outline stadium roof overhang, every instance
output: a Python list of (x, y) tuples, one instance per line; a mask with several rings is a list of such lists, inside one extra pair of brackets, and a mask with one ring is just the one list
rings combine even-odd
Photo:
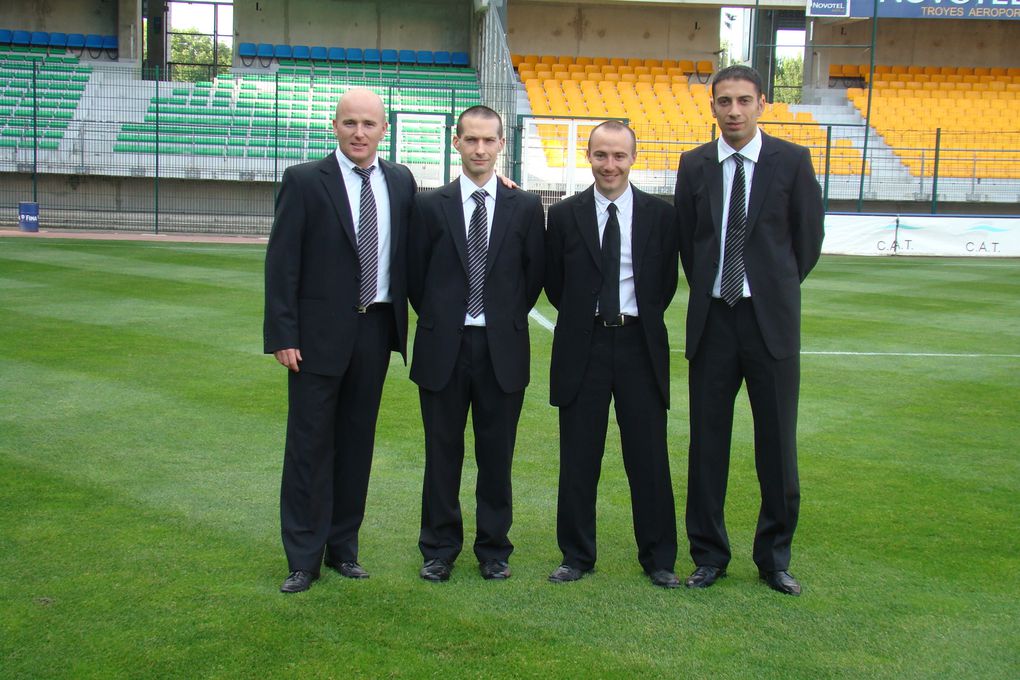
[[(592, 5), (592, 6), (601, 5), (669, 6), (681, 7), (685, 6), (694, 7), (740, 7), (766, 9), (804, 9), (806, 5), (805, 0), (764, 0), (760, 3), (744, 0), (735, 1), (731, 0), (700, 0), (688, 2), (672, 0), (582, 0), (571, 4)], [(565, 0), (528, 0), (532, 2), (543, 2), (563, 4)]]

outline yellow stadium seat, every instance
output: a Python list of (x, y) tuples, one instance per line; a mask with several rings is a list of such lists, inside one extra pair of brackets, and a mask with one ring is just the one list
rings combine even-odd
[(550, 55), (545, 55), (540, 58), (540, 63), (551, 66), (557, 64), (557, 57)]
[(592, 57), (576, 57), (574, 63), (578, 65), (585, 66), (592, 65), (593, 61)]
[(680, 60), (678, 66), (684, 73), (688, 74), (695, 73), (696, 69), (694, 62), (690, 60)]
[(702, 60), (697, 62), (696, 67), (696, 71), (700, 74), (711, 74), (714, 70), (714, 66), (712, 62), (707, 60)]
[(610, 63), (609, 58), (605, 57), (596, 57), (592, 58), (593, 65), (602, 66), (609, 65)]

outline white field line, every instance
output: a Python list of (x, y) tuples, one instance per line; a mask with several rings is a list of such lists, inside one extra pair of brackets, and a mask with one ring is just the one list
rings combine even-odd
[[(801, 355), (828, 356), (861, 356), (884, 357), (916, 357), (939, 358), (999, 358), (1020, 359), (1020, 354), (959, 353), (911, 352), (824, 351), (802, 351)], [(554, 328), (554, 324), (537, 310), (533, 309), (529, 316), (545, 329), (551, 332)], [(685, 349), (672, 349), (673, 353), (683, 353)]]

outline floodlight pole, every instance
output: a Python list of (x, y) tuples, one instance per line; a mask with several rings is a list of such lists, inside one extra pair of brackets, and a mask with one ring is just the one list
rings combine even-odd
[(859, 193), (857, 203), (857, 213), (863, 212), (863, 200), (864, 186), (870, 128), (870, 121), (873, 99), (875, 67), (875, 52), (877, 37), (878, 13), (878, 0), (873, 0), (872, 32), (869, 53), (870, 57), (868, 87), (868, 96), (861, 164), (860, 168)]

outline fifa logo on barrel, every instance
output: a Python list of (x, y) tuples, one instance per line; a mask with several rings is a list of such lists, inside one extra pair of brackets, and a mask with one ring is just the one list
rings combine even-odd
[(22, 231), (31, 232), (37, 232), (39, 227), (39, 207), (38, 203), (32, 202), (19, 202), (19, 226)]

